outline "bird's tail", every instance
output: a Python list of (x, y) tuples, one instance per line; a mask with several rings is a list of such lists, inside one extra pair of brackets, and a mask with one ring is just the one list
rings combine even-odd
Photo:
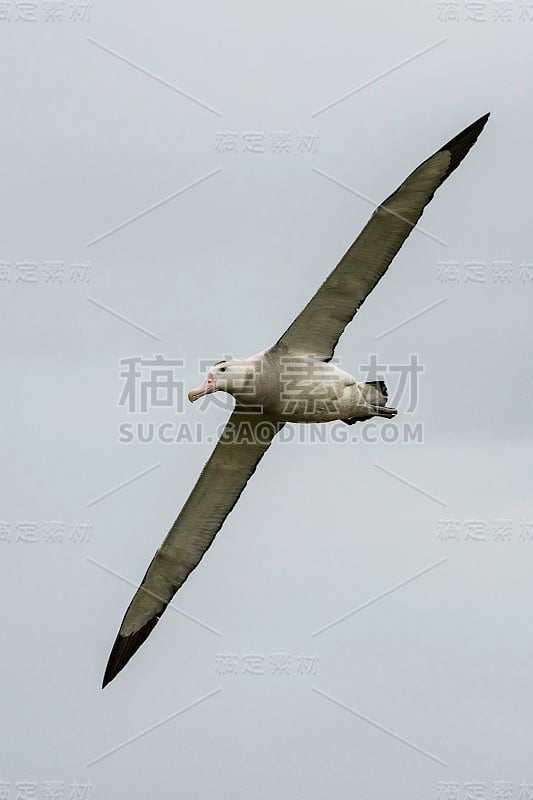
[(374, 416), (383, 417), (389, 419), (393, 418), (398, 414), (397, 409), (389, 407), (383, 406), (378, 406), (374, 408), (373, 407), (372, 412)]
[(371, 387), (367, 390), (365, 399), (372, 408), (372, 415), (389, 419), (397, 415), (397, 409), (387, 407), (388, 391), (386, 384), (384, 380), (377, 380), (364, 383), (366, 387)]
[(386, 406), (388, 395), (387, 387), (384, 380), (377, 380), (375, 381), (370, 381), (365, 383), (364, 386), (371, 387), (365, 394), (365, 398), (369, 404), (379, 406)]

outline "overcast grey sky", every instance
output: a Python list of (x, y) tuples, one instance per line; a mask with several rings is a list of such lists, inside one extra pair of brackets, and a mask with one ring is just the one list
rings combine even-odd
[[(533, 512), (530, 485), (531, 390), (530, 343), (533, 288), (531, 114), (533, 3), (523, 2), (404, 2), (372, 4), (282, 2), (225, 4), (18, 2), (0, 3), (3, 233), (0, 250), (0, 346), (3, 351), (1, 552), (4, 623), (1, 679), (5, 736), (0, 754), (0, 797), (143, 798), (147, 797), (318, 798), (331, 797), (505, 800), (533, 798), (531, 660), (533, 652)], [(184, 390), (200, 382), (200, 361), (252, 354), (275, 342), (356, 236), (373, 209), (426, 157), (487, 110), (493, 114), (476, 146), (434, 199), (388, 273), (344, 335), (337, 351), (343, 367), (362, 380), (373, 353), (392, 391), (413, 356), (424, 372), (400, 394), (396, 421), (375, 426), (371, 441), (275, 442), (207, 555), (135, 658), (103, 693), (102, 673), (126, 605), (205, 462), (227, 410), (218, 401), (181, 408)], [(122, 359), (157, 356), (177, 360), (175, 403), (139, 413), (118, 402), (126, 388)], [(180, 440), (186, 422), (200, 441)], [(422, 441), (406, 440), (414, 425)]]

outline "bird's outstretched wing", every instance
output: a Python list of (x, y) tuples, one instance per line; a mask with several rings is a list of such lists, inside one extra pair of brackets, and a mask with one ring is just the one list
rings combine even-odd
[(155, 555), (140, 586), (127, 609), (109, 658), (103, 681), (103, 687), (114, 678), (148, 637), (174, 595), (197, 565), (211, 544), (282, 424), (270, 421), (261, 415), (235, 408), (211, 456), (204, 467), (190, 495), (165, 539)]
[(378, 207), (358, 237), (300, 314), (274, 346), (295, 353), (309, 354), (327, 362), (331, 359), (340, 336), (366, 298), (385, 273), (393, 259), (421, 216), (425, 207), (431, 200), (436, 190), (459, 164), (476, 141), (488, 119), (486, 114), (461, 132), (413, 171), (397, 190)]

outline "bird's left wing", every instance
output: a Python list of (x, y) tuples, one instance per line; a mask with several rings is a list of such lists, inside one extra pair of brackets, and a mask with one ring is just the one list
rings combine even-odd
[(201, 559), (234, 506), (261, 459), (283, 424), (270, 421), (263, 416), (235, 408), (217, 444), (180, 513), (152, 561), (140, 586), (127, 609), (109, 658), (103, 681), (103, 687), (114, 678), (148, 637), (172, 598)]
[(310, 354), (324, 361), (331, 360), (336, 345), (346, 326), (389, 267), (391, 262), (421, 216), (425, 207), (431, 200), (436, 190), (460, 163), (477, 139), (487, 121), (488, 113), (466, 128), (415, 169), (394, 193), (387, 198), (376, 210), (363, 230), (313, 297), (273, 348), (293, 353)]

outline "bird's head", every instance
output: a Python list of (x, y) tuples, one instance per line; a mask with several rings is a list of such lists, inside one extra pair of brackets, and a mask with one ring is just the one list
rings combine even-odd
[(235, 360), (222, 360), (214, 364), (208, 371), (207, 377), (201, 385), (197, 388), (188, 392), (188, 399), (192, 402), (205, 395), (218, 391), (224, 391), (233, 395), (245, 394), (247, 385), (253, 376), (253, 371), (247, 363)]

